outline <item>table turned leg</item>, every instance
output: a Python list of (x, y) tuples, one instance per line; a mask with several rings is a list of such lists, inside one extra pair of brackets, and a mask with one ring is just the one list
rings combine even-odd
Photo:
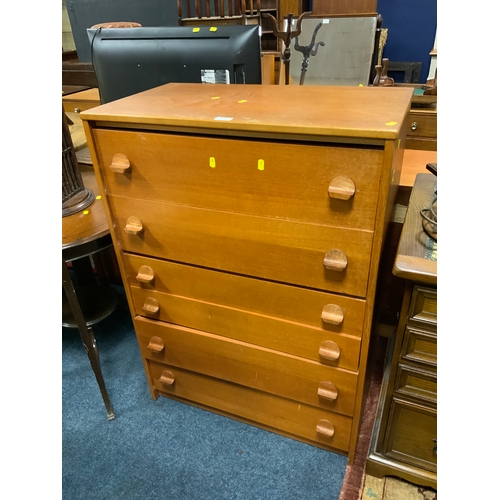
[(102, 395), (103, 400), (107, 411), (108, 420), (113, 420), (115, 417), (107, 391), (101, 369), (98, 350), (92, 329), (87, 325), (80, 307), (77, 296), (65, 259), (63, 257), (62, 262), (62, 280), (64, 289), (78, 328), (82, 341), (84, 345)]

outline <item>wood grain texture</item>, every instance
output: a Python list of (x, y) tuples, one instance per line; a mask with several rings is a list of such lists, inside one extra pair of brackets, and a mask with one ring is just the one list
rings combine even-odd
[[(413, 89), (405, 88), (355, 87), (338, 87), (332, 92), (330, 87), (308, 87), (304, 90), (304, 86), (248, 85), (214, 85), (170, 83), (166, 85), (82, 112), (81, 119), (110, 123), (117, 122), (131, 126), (140, 124), (141, 128), (152, 126), (176, 127), (222, 133), (228, 136), (255, 133), (266, 130), (268, 136), (280, 137), (293, 135), (328, 139), (347, 138), (378, 140), (381, 146), (385, 140), (396, 140), (410, 108)], [(303, 104), (308, 108), (304, 113)]]
[[(96, 130), (95, 141), (99, 151), (99, 165), (109, 193), (148, 200), (164, 200), (189, 206), (326, 225), (373, 230), (383, 155), (383, 150), (348, 147), (338, 147), (283, 143), (272, 141), (256, 141), (202, 137), (107, 130)], [(329, 194), (332, 179), (348, 176), (356, 186), (349, 199), (332, 199)], [(115, 174), (117, 155), (124, 155), (132, 165), (125, 175)]]
[[(340, 293), (362, 298), (366, 297), (372, 240), (372, 232), (329, 227), (222, 212), (116, 196), (108, 196), (121, 248), (129, 252), (198, 265), (213, 269)], [(323, 260), (333, 241), (349, 258), (349, 265), (341, 272), (324, 269)], [(139, 234), (128, 234), (124, 229), (130, 216), (140, 220), (143, 231)]]
[[(147, 372), (155, 389), (159, 393), (178, 400), (199, 406), (205, 409), (231, 417), (253, 425), (257, 424), (261, 427), (294, 438), (300, 437), (303, 441), (326, 449), (345, 453), (348, 449), (352, 419), (346, 416), (304, 404), (298, 404), (294, 401), (235, 384), (219, 379), (201, 376), (193, 372), (147, 360)], [(322, 419), (327, 419), (333, 423), (336, 432), (330, 439), (316, 433), (316, 425)], [(166, 386), (158, 380), (166, 366), (174, 373), (176, 380), (172, 386)], [(242, 406), (241, 401), (246, 402)]]
[[(132, 286), (140, 286), (144, 290), (153, 290), (197, 301), (214, 303), (224, 307), (237, 309), (322, 329), (328, 332), (360, 337), (362, 333), (365, 304), (364, 300), (338, 295), (277, 283), (185, 265), (164, 260), (147, 258), (131, 254), (122, 254), (126, 271), (127, 281)], [(335, 325), (322, 321), (321, 317), (324, 306), (332, 302), (343, 309), (344, 317), (341, 324)], [(136, 278), (143, 265), (154, 271), (154, 279), (149, 286)]]
[[(172, 324), (136, 317), (135, 326), (142, 354), (145, 358), (172, 365), (209, 376), (291, 399), (298, 402), (337, 412), (349, 416), (353, 415), (357, 373), (327, 366), (320, 363), (234, 340)], [(334, 402), (318, 397), (319, 383), (328, 380), (338, 388), (339, 396)], [(147, 348), (152, 337), (162, 338), (165, 348), (160, 353)]]

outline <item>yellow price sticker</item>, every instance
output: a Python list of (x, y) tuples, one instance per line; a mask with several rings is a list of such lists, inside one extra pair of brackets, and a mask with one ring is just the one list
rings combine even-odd
[(215, 168), (216, 166), (216, 161), (214, 157), (210, 157), (209, 162), (209, 164), (211, 168)]
[(392, 126), (397, 125), (397, 122), (393, 121), (389, 121), (391, 122), (387, 122), (386, 125), (388, 126)]
[(200, 28), (198, 27), (196, 27), (191, 31), (195, 32), (195, 33), (200, 31)]
[(210, 27), (210, 31), (214, 32), (217, 31), (217, 27)]
[(258, 162), (258, 169), (262, 171), (264, 170), (264, 161), (263, 159), (259, 159)]

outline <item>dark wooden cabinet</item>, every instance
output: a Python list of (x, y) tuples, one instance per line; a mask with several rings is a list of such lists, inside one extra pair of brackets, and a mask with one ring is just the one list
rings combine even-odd
[(398, 330), (391, 340), (386, 361), (384, 376), (366, 467), (366, 474), (378, 477), (394, 475), (417, 484), (437, 488), (437, 272), (437, 262), (429, 252), (428, 236), (422, 229), (420, 210), (427, 207), (434, 190), (436, 179), (432, 174), (418, 174), (402, 233), (393, 274), (406, 279), (406, 283)]

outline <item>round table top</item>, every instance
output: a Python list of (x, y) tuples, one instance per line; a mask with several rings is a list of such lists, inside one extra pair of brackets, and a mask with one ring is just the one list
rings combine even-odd
[(109, 226), (106, 217), (102, 200), (99, 195), (99, 188), (93, 171), (81, 170), (84, 186), (94, 192), (96, 198), (90, 206), (79, 212), (62, 218), (62, 248), (63, 250), (87, 243), (98, 239), (109, 234)]

